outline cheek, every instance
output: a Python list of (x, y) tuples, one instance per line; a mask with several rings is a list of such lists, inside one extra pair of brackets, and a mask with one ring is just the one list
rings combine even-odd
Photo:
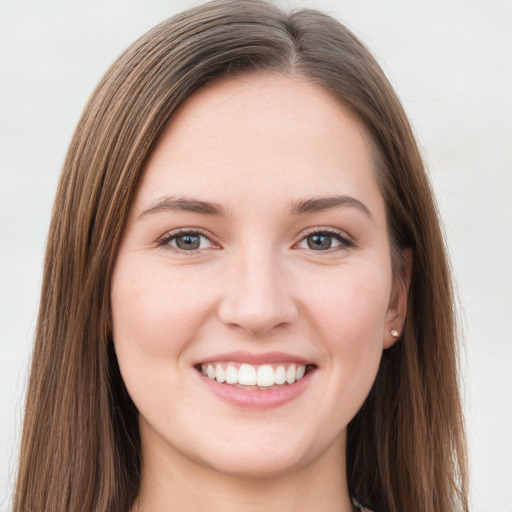
[[(317, 327), (329, 338), (333, 336), (338, 339), (340, 344), (370, 341), (373, 337), (383, 333), (391, 288), (391, 275), (385, 268), (356, 265), (347, 266), (335, 272), (314, 276), (310, 283), (306, 283), (309, 298), (308, 303), (318, 321)], [(302, 295), (306, 296), (306, 288)]]
[[(312, 336), (316, 336), (319, 345), (323, 351), (326, 363), (331, 369), (338, 387), (344, 389), (343, 397), (355, 397), (355, 402), (364, 398), (372, 385), (378, 369), (382, 353), (391, 285), (391, 272), (380, 266), (346, 266), (335, 275), (331, 275), (322, 280), (317, 274), (316, 285), (307, 288), (315, 290), (305, 310), (311, 320), (309, 324), (313, 329)], [(353, 392), (345, 392), (352, 388)]]
[(153, 262), (142, 262), (128, 253), (119, 258), (114, 271), (111, 294), (113, 325), (113, 340), (121, 374), (129, 393), (137, 408), (144, 417), (154, 418), (157, 410), (163, 422), (170, 421), (174, 410), (169, 404), (171, 395), (173, 403), (183, 402), (188, 399), (181, 391), (183, 376), (190, 368), (185, 364), (182, 355), (191, 341), (197, 334), (198, 326), (204, 324), (210, 310), (211, 298), (206, 294), (199, 293), (201, 277), (174, 270)]
[(148, 264), (140, 265), (127, 259), (118, 262), (113, 278), (112, 295), (112, 305), (114, 340), (118, 351), (122, 345), (128, 349), (144, 351), (144, 356), (156, 356), (179, 352), (188, 339), (188, 333), (197, 327), (199, 318), (208, 308), (209, 297), (205, 290), (200, 290), (201, 279), (198, 275), (181, 273), (155, 267)]

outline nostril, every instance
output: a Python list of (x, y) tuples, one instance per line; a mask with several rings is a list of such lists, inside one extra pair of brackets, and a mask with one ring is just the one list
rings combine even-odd
[(268, 333), (277, 328), (281, 328), (291, 324), (297, 320), (298, 316), (297, 305), (284, 284), (280, 286), (276, 277), (259, 275), (257, 280), (256, 275), (246, 279), (242, 278), (235, 283), (231, 289), (219, 304), (218, 317), (221, 322), (232, 329), (236, 328), (244, 330), (253, 337)]

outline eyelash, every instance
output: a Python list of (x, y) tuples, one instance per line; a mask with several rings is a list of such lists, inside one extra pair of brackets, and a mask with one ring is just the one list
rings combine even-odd
[(332, 247), (325, 250), (317, 250), (309, 249), (313, 252), (320, 254), (329, 254), (336, 251), (342, 250), (346, 250), (357, 247), (355, 241), (342, 231), (331, 227), (315, 227), (307, 230), (301, 234), (301, 238), (298, 243), (305, 241), (309, 237), (313, 235), (326, 235), (332, 237), (340, 243), (340, 246), (336, 247)]
[[(332, 237), (340, 243), (340, 246), (331, 247), (325, 250), (320, 250), (308, 249), (319, 254), (328, 254), (340, 250), (347, 250), (356, 247), (355, 242), (343, 232), (334, 228), (324, 227), (315, 227), (305, 231), (298, 242), (293, 245), (295, 246), (304, 241), (309, 237), (313, 235), (324, 235)], [(204, 249), (186, 250), (171, 246), (170, 242), (184, 235), (195, 235), (206, 239), (214, 246), (219, 247), (221, 246), (212, 240), (212, 236), (196, 228), (188, 228), (186, 229), (181, 229), (167, 233), (163, 237), (158, 240), (157, 245), (165, 249), (179, 254), (194, 255), (201, 253)]]
[(183, 250), (176, 247), (171, 246), (170, 243), (171, 241), (175, 240), (181, 236), (188, 235), (195, 235), (206, 239), (214, 246), (220, 246), (212, 240), (212, 236), (204, 232), (200, 229), (196, 228), (188, 228), (186, 229), (181, 229), (167, 233), (163, 237), (158, 240), (157, 245), (167, 250), (180, 254), (192, 255), (196, 255), (200, 253), (205, 249), (187, 250)]

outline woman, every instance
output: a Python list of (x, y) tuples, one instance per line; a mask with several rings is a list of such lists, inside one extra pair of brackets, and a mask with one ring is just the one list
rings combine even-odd
[(394, 92), (373, 58), (345, 27), (326, 15), (308, 10), (287, 14), (263, 1), (219, 1), (200, 6), (164, 22), (137, 41), (113, 65), (91, 97), (73, 138), (58, 190), (50, 232), (14, 507), (16, 511), (196, 510), (207, 506), (215, 510), (308, 510), (441, 511), (468, 510), (464, 442), (456, 369), (456, 352), (450, 276), (433, 198), (409, 124)]

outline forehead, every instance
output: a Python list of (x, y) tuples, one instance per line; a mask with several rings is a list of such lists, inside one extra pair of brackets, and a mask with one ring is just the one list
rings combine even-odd
[(361, 200), (382, 202), (374, 177), (374, 167), (368, 139), (361, 124), (335, 97), (323, 88), (302, 78), (277, 75), (251, 75), (215, 82), (206, 86), (189, 98), (172, 117), (158, 143), (145, 168), (138, 196), (147, 201), (166, 194), (181, 195), (199, 194), (217, 202), (234, 202), (241, 198), (245, 204), (251, 198), (266, 196), (275, 206), (278, 202), (293, 201), (299, 197), (332, 195), (334, 193), (356, 195)]

